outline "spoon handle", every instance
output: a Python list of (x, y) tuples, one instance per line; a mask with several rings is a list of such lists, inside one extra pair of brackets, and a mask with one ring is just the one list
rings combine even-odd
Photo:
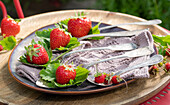
[(163, 56), (161, 55), (155, 55), (146, 61), (140, 64), (130, 67), (124, 69), (114, 74), (113, 76), (122, 74), (123, 73), (133, 70), (137, 68), (143, 67), (151, 65), (157, 64), (163, 60)]
[(100, 61), (93, 62), (88, 64), (84, 64), (84, 68), (88, 68), (87, 69), (92, 66), (99, 63), (111, 60), (121, 58), (127, 58), (138, 57), (152, 54), (154, 51), (152, 47), (148, 46), (145, 47), (136, 49), (131, 51), (125, 52), (125, 53), (121, 55), (108, 58), (100, 60)]
[(137, 45), (133, 43), (125, 43), (127, 44), (113, 45), (106, 47), (101, 47), (93, 48), (78, 50), (72, 51), (64, 55), (62, 58), (63, 59), (67, 56), (69, 56), (71, 54), (81, 52), (87, 51), (98, 50), (102, 50), (106, 49), (111, 50), (118, 51), (122, 50), (120, 51), (131, 50), (138, 48), (137, 47)]
[(137, 35), (142, 32), (148, 31), (148, 29), (141, 29), (143, 30), (139, 30), (127, 31), (115, 32), (105, 33), (97, 34), (93, 34), (85, 36), (78, 38), (78, 41), (92, 37), (97, 37), (101, 36), (110, 37), (119, 37), (128, 36), (132, 36)]
[(124, 25), (149, 25), (158, 24), (162, 23), (162, 21), (158, 19), (154, 19), (156, 20), (152, 20), (140, 22), (126, 23), (120, 24), (109, 26), (99, 28), (100, 32), (102, 30), (111, 28)]
[(127, 58), (129, 56), (127, 56), (123, 54), (123, 55), (116, 56), (109, 58), (101, 60), (94, 62), (93, 62), (89, 64), (84, 64), (83, 67), (87, 69), (94, 65), (96, 65), (96, 64), (104, 62), (110, 60), (121, 58)]

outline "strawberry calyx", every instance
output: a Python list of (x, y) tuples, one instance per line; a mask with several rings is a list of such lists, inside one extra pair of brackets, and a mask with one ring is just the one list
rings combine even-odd
[(17, 23), (21, 22), (21, 19), (13, 19), (11, 16), (7, 15), (7, 18), (13, 20)]
[(123, 80), (120, 76), (116, 75), (116, 79), (118, 83), (119, 81), (119, 83)]
[(88, 14), (89, 13), (84, 13), (84, 11), (80, 12), (76, 13), (75, 11), (75, 17), (72, 18), (81, 18), (86, 17), (84, 16)]
[(71, 65), (65, 65), (64, 63), (63, 67), (65, 67), (65, 70), (69, 70), (70, 71), (75, 72), (74, 69), (75, 68)]
[(37, 50), (42, 47), (36, 47), (35, 49), (33, 44), (32, 44), (27, 47), (25, 47), (26, 52), (26, 56), (27, 54), (29, 56), (31, 61), (32, 61), (32, 58), (33, 56), (38, 57), (38, 54), (36, 54), (40, 52), (40, 50)]
[(104, 73), (96, 72), (98, 73), (94, 74), (94, 77), (98, 77), (103, 75), (101, 74), (106, 75), (106, 73)]
[(71, 39), (72, 37), (71, 33), (67, 31), (65, 27), (64, 27), (62, 23), (59, 22), (58, 24), (55, 24), (56, 28), (57, 28), (62, 31), (66, 34), (70, 36)]

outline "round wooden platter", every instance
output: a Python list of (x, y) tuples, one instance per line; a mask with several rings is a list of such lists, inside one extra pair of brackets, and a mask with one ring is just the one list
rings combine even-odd
[[(10, 104), (27, 104), (34, 105), (45, 104), (43, 105), (50, 104), (52, 105), (57, 104), (75, 104), (81, 104), (85, 105), (90, 104), (126, 104), (130, 105), (134, 104), (138, 104), (145, 101), (153, 96), (166, 86), (169, 82), (170, 80), (170, 76), (164, 73), (163, 70), (156, 76), (151, 75), (151, 77), (149, 78), (142, 79), (138, 79), (134, 82), (128, 85), (129, 87), (127, 92), (127, 90), (124, 86), (110, 91), (92, 94), (80, 95), (70, 96), (72, 95), (58, 95), (43, 93), (29, 88), (20, 84), (15, 80), (11, 76), (8, 71), (8, 59), (11, 52), (11, 51), (3, 53), (0, 53), (0, 102)], [(83, 11), (88, 13), (87, 16), (88, 17), (93, 21), (95, 21), (114, 25), (116, 24), (132, 22), (141, 21), (145, 21), (145, 20), (137, 17), (125, 14), (105, 11), (95, 10), (69, 10), (65, 11), (59, 11), (41, 14), (33, 16), (32, 16), (22, 19), (21, 24), (20, 22), (21, 27), (21, 31), (17, 36), (17, 38), (24, 38), (30, 34), (31, 33), (38, 29), (48, 25), (53, 24), (69, 17), (74, 16), (75, 12), (79, 11)], [(130, 30), (149, 28), (150, 30), (153, 34), (162, 35), (167, 35), (167, 34), (164, 30), (164, 29), (157, 25), (147, 26), (143, 26), (130, 25), (126, 26), (121, 27)]]

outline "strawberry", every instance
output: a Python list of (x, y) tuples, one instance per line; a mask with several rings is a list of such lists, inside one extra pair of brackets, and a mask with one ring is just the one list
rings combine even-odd
[(5, 39), (5, 37), (14, 36), (15, 37), (20, 31), (20, 26), (16, 21), (11, 18), (5, 17), (7, 18), (3, 18), (1, 22), (1, 33), (4, 37)]
[[(155, 65), (153, 65), (151, 71), (150, 69), (150, 74), (156, 75), (157, 73), (158, 71), (159, 73), (159, 70), (157, 66)], [(158, 63), (158, 65), (159, 65), (159, 64)]]
[(1, 44), (0, 46), (0, 51), (4, 50), (3, 49), (3, 46)]
[(72, 36), (76, 37), (80, 38), (78, 37), (86, 36), (89, 32), (92, 26), (91, 20), (85, 17), (80, 17), (76, 18), (73, 18), (68, 21), (68, 30), (71, 34)]
[(109, 81), (111, 77), (110, 74), (106, 74), (106, 77), (104, 81), (104, 84), (108, 84), (108, 80)]
[(98, 83), (104, 83), (106, 76), (106, 74), (104, 73), (97, 73), (95, 76), (95, 82)]
[(170, 70), (170, 62), (169, 62), (165, 64), (165, 68), (167, 72)]
[(52, 50), (57, 49), (55, 48), (65, 47), (70, 41), (70, 35), (69, 34), (65, 34), (67, 33), (63, 30), (58, 28), (54, 29), (53, 29), (50, 34), (50, 46)]
[(153, 65), (152, 71), (153, 70), (159, 71), (158, 70), (158, 69), (156, 65)]
[(68, 65), (61, 65), (63, 66), (59, 66), (56, 71), (56, 79), (57, 83), (61, 84), (65, 84), (69, 83), (70, 79), (74, 80), (76, 76), (76, 72), (74, 68), (72, 67), (74, 66)]
[(170, 54), (170, 48), (165, 49), (167, 50), (166, 53), (167, 56), (170, 56), (169, 52)]
[(37, 65), (41, 65), (46, 64), (49, 60), (48, 54), (47, 53), (44, 47), (39, 44), (33, 44), (35, 45), (30, 45), (27, 47), (25, 47), (26, 51), (27, 51), (26, 56), (27, 61), (30, 63), (37, 64)]
[(112, 81), (113, 84), (119, 84), (122, 80), (119, 76), (115, 75), (116, 76), (113, 76), (111, 81)]

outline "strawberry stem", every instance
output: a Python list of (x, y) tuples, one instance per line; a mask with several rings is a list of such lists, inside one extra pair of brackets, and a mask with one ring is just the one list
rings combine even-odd
[(70, 49), (65, 52), (61, 54), (53, 60), (52, 61), (52, 62), (57, 60), (61, 57), (73, 49)]
[(126, 88), (126, 93), (128, 93), (128, 85), (125, 79), (124, 78), (120, 78), (125, 82)]

